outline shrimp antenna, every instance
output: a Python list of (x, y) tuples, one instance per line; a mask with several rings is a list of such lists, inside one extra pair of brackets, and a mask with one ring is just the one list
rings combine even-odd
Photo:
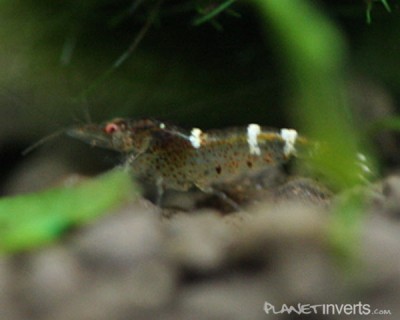
[(66, 129), (61, 129), (42, 138), (38, 141), (34, 143), (25, 149), (20, 153), (24, 156), (25, 156), (34, 150), (51, 140), (57, 137), (66, 132)]

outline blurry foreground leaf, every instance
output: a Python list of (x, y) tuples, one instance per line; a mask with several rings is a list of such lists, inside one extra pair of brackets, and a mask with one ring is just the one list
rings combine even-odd
[[(333, 24), (317, 10), (316, 6), (309, 1), (295, 0), (259, 0), (256, 1), (277, 35), (276, 47), (281, 49), (278, 53), (283, 57), (290, 75), (288, 79), (291, 90), (292, 117), (302, 133), (317, 141), (322, 142), (321, 152), (316, 153), (312, 164), (318, 172), (322, 172), (327, 179), (328, 184), (339, 190), (354, 186), (359, 183), (360, 170), (357, 166), (357, 154), (359, 150), (359, 133), (352, 120), (348, 105), (348, 99), (346, 91), (346, 80), (347, 76), (345, 71), (346, 53), (344, 42), (340, 34)], [(268, 32), (272, 29), (267, 24)]]
[(358, 190), (342, 194), (335, 206), (328, 235), (329, 242), (334, 253), (339, 263), (351, 273), (360, 266), (358, 264), (358, 254), (361, 240), (360, 236), (362, 224), (361, 223), (365, 206), (364, 194)]
[(97, 178), (85, 181), (75, 186), (57, 188), (39, 193), (6, 198), (1, 199), (0, 204), (0, 253), (24, 250), (44, 244), (57, 238), (69, 227), (87, 222), (96, 217), (104, 214), (111, 209), (134, 197), (136, 193), (131, 178), (128, 173), (120, 171), (113, 171)]
[[(266, 22), (266, 32), (270, 33), (272, 28), (277, 34), (275, 47), (280, 48), (278, 53), (282, 56), (289, 75), (288, 80), (292, 97), (292, 117), (303, 133), (321, 144), (314, 156), (310, 160), (312, 168), (326, 176), (326, 183), (340, 191), (352, 188), (360, 183), (364, 168), (358, 161), (360, 151), (359, 138), (360, 133), (352, 121), (348, 105), (348, 99), (346, 89), (346, 49), (343, 39), (337, 29), (318, 9), (311, 1), (299, 0), (253, 0), (260, 8)], [(355, 231), (360, 226), (363, 209), (361, 196), (350, 196), (334, 208), (334, 213), (329, 236), (332, 245), (336, 252), (347, 259), (354, 256), (354, 243), (359, 234)]]

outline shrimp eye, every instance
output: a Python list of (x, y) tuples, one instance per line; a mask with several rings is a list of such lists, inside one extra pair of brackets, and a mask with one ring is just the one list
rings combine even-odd
[(113, 123), (109, 123), (105, 126), (104, 130), (107, 134), (111, 134), (119, 130), (119, 126), (117, 124)]

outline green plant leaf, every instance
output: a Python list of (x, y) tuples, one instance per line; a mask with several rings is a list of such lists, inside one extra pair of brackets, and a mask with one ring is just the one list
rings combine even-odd
[(198, 26), (207, 22), (214, 18), (221, 13), (229, 8), (236, 0), (229, 0), (225, 1), (218, 6), (214, 8), (214, 9), (207, 13), (206, 13), (200, 17), (196, 18), (193, 22), (194, 27), (195, 26)]
[(322, 172), (327, 179), (328, 184), (340, 190), (357, 185), (360, 181), (361, 172), (357, 162), (357, 154), (363, 149), (359, 147), (360, 133), (352, 120), (346, 89), (346, 77), (345, 66), (347, 55), (345, 43), (338, 29), (313, 5), (309, 1), (289, 0), (255, 0), (269, 24), (265, 26), (268, 32), (275, 31), (277, 47), (289, 72), (288, 83), (291, 88), (292, 121), (302, 132), (315, 141), (322, 142), (320, 150), (311, 160), (317, 172)]
[[(266, 32), (275, 31), (277, 47), (289, 74), (288, 81), (290, 87), (292, 110), (294, 123), (304, 133), (319, 145), (315, 153), (309, 160), (312, 168), (317, 172), (321, 172), (326, 178), (327, 184), (342, 192), (360, 184), (363, 173), (363, 166), (357, 161), (364, 146), (360, 146), (360, 131), (352, 120), (346, 89), (346, 71), (347, 52), (344, 40), (335, 25), (325, 17), (311, 1), (291, 0), (254, 0), (268, 24), (266, 23)], [(358, 236), (357, 231), (360, 225), (363, 214), (363, 195), (355, 195), (351, 194), (333, 209), (331, 228), (329, 232), (329, 240), (336, 253), (344, 257), (348, 262), (354, 255), (354, 245)]]
[(107, 173), (95, 179), (91, 179), (69, 187), (61, 187), (38, 193), (5, 198), (0, 200), (0, 253), (13, 252), (30, 249), (52, 241), (61, 236), (65, 230), (73, 226), (85, 223), (107, 212), (111, 209), (132, 198), (138, 194), (128, 173), (119, 170)]

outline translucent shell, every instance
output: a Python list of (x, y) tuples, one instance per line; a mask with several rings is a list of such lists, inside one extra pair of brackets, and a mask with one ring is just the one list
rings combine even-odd
[(243, 128), (231, 128), (219, 130), (203, 131), (198, 128), (187, 130), (158, 121), (145, 119), (136, 121), (118, 118), (103, 124), (82, 126), (73, 128), (68, 131), (69, 135), (92, 145), (121, 152), (127, 154), (127, 163), (136, 174), (164, 188), (179, 190), (187, 190), (194, 186), (206, 191), (211, 189), (213, 185), (221, 183), (228, 183), (246, 175), (253, 175), (274, 166), (284, 163), (296, 154), (296, 145), (307, 143), (305, 139), (298, 136), (297, 131), (292, 129), (283, 129), (279, 130), (271, 129), (255, 124), (251, 124)]

